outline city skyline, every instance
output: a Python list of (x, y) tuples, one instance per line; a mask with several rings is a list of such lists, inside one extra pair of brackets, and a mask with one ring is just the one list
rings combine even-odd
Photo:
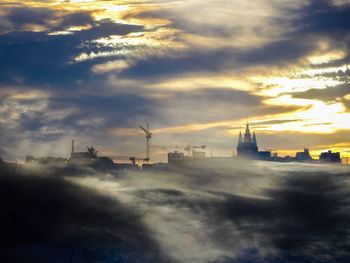
[[(113, 153), (100, 152), (96, 150), (94, 146), (86, 146), (85, 151), (76, 151), (75, 142), (74, 137), (71, 141), (70, 156), (34, 156), (32, 151), (25, 156), (25, 162), (53, 163), (58, 162), (68, 163), (77, 161), (89, 162), (95, 160), (101, 159), (117, 165), (123, 165), (131, 161), (134, 166), (136, 163), (142, 167), (144, 165), (171, 164), (173, 157), (176, 162), (180, 161), (207, 160), (222, 160), (229, 161), (230, 157), (249, 160), (256, 160), (278, 162), (292, 162), (323, 163), (336, 163), (349, 164), (348, 159), (342, 152), (333, 152), (332, 150), (322, 151), (317, 155), (312, 153), (309, 148), (304, 147), (302, 151), (297, 151), (289, 155), (280, 155), (278, 149), (260, 149), (255, 130), (251, 131), (248, 120), (245, 125), (245, 130), (243, 134), (240, 130), (238, 137), (237, 144), (234, 148), (231, 156), (219, 156), (213, 154), (213, 149), (207, 145), (184, 145), (179, 144), (157, 145), (152, 144), (153, 133), (149, 127), (149, 123), (146, 124), (147, 130), (142, 126), (138, 126), (145, 134), (145, 151), (143, 155), (137, 156), (125, 155)], [(159, 153), (163, 154), (163, 158), (159, 160)], [(154, 153), (158, 154), (156, 158), (152, 158)]]
[[(80, 148), (92, 144), (105, 154), (144, 156), (144, 137), (138, 126), (150, 122), (154, 144), (178, 144), (209, 145), (217, 156), (230, 156), (236, 146), (238, 133), (248, 117), (252, 127), (259, 137), (259, 149), (277, 149), (280, 156), (291, 155), (305, 147), (310, 149), (312, 155), (317, 156), (324, 151), (331, 150), (342, 153), (342, 157), (350, 157), (350, 103), (349, 68), (350, 24), (347, 18), (350, 12), (350, 2), (346, 0), (302, 1), (275, 1), (255, 0), (250, 2), (233, 0), (183, 1), (136, 0), (100, 1), (87, 0), (71, 1), (16, 1), (0, 0), (0, 61), (0, 112), (1, 142), (0, 157), (9, 160), (23, 159), (28, 152), (37, 152), (41, 155), (65, 156), (70, 150), (69, 140), (77, 137)], [(164, 152), (153, 152), (153, 159), (163, 160)]]

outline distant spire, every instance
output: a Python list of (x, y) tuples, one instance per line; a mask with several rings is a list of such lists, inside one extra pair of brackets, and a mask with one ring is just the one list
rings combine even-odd
[(249, 126), (249, 124), (247, 120), (246, 126), (244, 138), (244, 143), (251, 143), (251, 136)]
[(253, 132), (253, 137), (252, 142), (255, 148), (256, 146), (257, 148), (257, 143), (256, 136), (255, 132)]
[(242, 139), (242, 135), (240, 130), (239, 135), (238, 146), (239, 148), (242, 144), (243, 142)]

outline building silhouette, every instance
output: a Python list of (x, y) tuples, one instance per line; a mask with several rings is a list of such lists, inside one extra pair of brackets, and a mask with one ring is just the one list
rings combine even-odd
[(254, 131), (252, 135), (249, 127), (249, 123), (247, 122), (244, 136), (242, 138), (242, 134), (240, 131), (239, 136), (237, 148), (237, 156), (239, 157), (243, 157), (253, 159), (268, 159), (272, 156), (270, 151), (259, 151), (258, 148), (257, 140), (255, 132)]
[(176, 164), (176, 163), (184, 161), (185, 158), (184, 153), (175, 151), (176, 152), (169, 152), (168, 155), (168, 163), (171, 164)]
[(87, 151), (85, 152), (75, 152), (74, 138), (73, 140), (72, 138), (71, 151), (71, 156), (69, 160), (71, 162), (82, 163), (97, 159), (97, 152), (93, 146), (90, 146), (92, 147), (87, 146)]
[(323, 162), (340, 163), (341, 163), (340, 153), (339, 152), (335, 152), (335, 153), (330, 150), (327, 152), (322, 152), (319, 157), (320, 161)]
[(308, 148), (304, 148), (304, 151), (302, 152), (297, 152), (295, 158), (297, 161), (304, 162), (311, 161), (313, 160), (311, 156)]

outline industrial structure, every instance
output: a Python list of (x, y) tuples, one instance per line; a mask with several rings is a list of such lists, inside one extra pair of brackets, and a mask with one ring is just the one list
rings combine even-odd
[(150, 131), (149, 127), (149, 123), (148, 122), (146, 128), (144, 128), (144, 127), (140, 125), (139, 128), (145, 133), (146, 143), (146, 157), (145, 159), (148, 163), (150, 160), (150, 141), (152, 137), (152, 133)]
[(81, 163), (88, 162), (92, 160), (97, 158), (97, 152), (93, 146), (87, 146), (87, 151), (85, 152), (75, 152), (75, 143), (74, 139), (72, 139), (71, 148), (71, 156), (69, 160), (70, 162)]

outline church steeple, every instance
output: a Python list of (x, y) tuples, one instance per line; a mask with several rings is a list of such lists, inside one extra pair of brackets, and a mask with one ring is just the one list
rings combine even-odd
[[(255, 159), (266, 158), (267, 158), (267, 155), (263, 152), (259, 152), (257, 141), (257, 139), (255, 131), (251, 133), (250, 128), (248, 121), (247, 120), (244, 136), (241, 131), (239, 134), (237, 149), (237, 156), (241, 156)], [(269, 151), (265, 153), (269, 154)]]
[(239, 135), (238, 146), (239, 148), (242, 144), (243, 142), (242, 139), (242, 135), (240, 130)]
[(253, 132), (253, 136), (252, 143), (254, 147), (257, 147), (257, 143), (256, 136), (255, 132)]
[(244, 143), (251, 143), (252, 141), (249, 127), (249, 123), (247, 121), (246, 126), (246, 128), (244, 138)]

